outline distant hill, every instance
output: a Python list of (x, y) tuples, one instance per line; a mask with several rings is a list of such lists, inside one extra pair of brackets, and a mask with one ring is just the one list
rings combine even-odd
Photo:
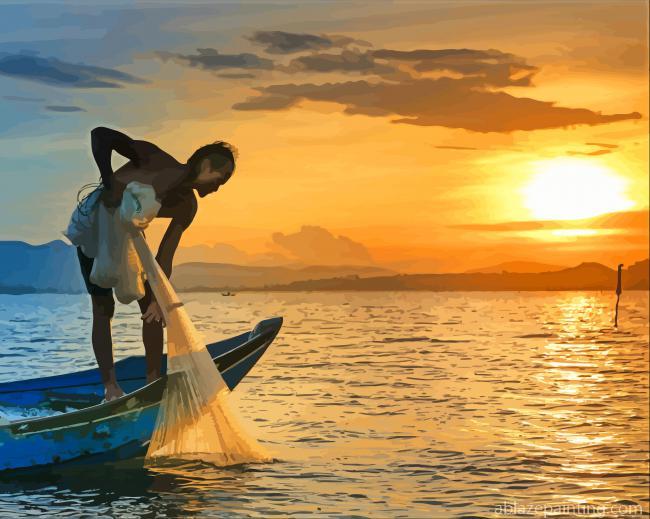
[(58, 292), (67, 293), (81, 292), (85, 289), (80, 271), (75, 248), (59, 240), (40, 245), (32, 245), (19, 241), (0, 241), (0, 293)]
[[(300, 291), (313, 290), (364, 290), (368, 291), (391, 290), (469, 291), (551, 291), (574, 290), (615, 290), (617, 282), (617, 275), (616, 271), (598, 263), (583, 263), (578, 266), (553, 272), (533, 273), (506, 273), (421, 274), (386, 276), (361, 279), (336, 279), (295, 282), (287, 285), (270, 287), (274, 290)], [(631, 266), (623, 271), (623, 290), (648, 290), (649, 261), (646, 259)]]
[[(616, 286), (616, 271), (597, 263), (584, 263), (576, 267), (552, 272), (530, 273), (500, 272), (496, 273), (431, 274), (396, 275), (394, 271), (378, 267), (356, 266), (265, 267), (216, 263), (185, 263), (174, 267), (172, 283), (180, 291), (256, 290), (396, 290), (476, 291), (541, 290), (613, 290)], [(0, 293), (58, 292), (63, 293), (76, 293), (85, 291), (74, 247), (58, 240), (41, 245), (32, 245), (17, 241), (0, 241)], [(623, 269), (623, 286), (625, 290), (649, 290), (649, 263), (647, 259)]]
[(635, 263), (623, 271), (623, 287), (632, 290), (650, 290), (649, 277), (650, 263), (648, 259)]
[(314, 266), (294, 268), (288, 267), (268, 267), (246, 266), (217, 263), (197, 263), (178, 264), (174, 269), (172, 278), (174, 286), (181, 291), (258, 289), (273, 285), (284, 284), (300, 281), (308, 281), (335, 278), (352, 279), (392, 275), (394, 271), (378, 267), (356, 266)]
[(535, 273), (557, 271), (568, 268), (565, 266), (560, 266), (534, 262), (524, 261), (510, 261), (487, 267), (468, 270), (466, 273), (501, 273), (505, 272), (516, 273)]
[[(85, 292), (85, 287), (80, 272), (75, 248), (59, 239), (42, 245), (33, 245), (18, 241), (0, 241), (0, 293), (14, 293), (51, 292), (72, 293)], [(175, 266), (172, 279), (174, 285), (179, 291), (202, 290), (263, 289), (266, 285), (291, 283), (295, 281), (354, 276), (362, 277), (389, 275), (394, 274), (392, 270), (377, 267), (355, 266), (313, 266), (296, 268), (286, 267), (260, 267), (213, 263), (187, 263)]]

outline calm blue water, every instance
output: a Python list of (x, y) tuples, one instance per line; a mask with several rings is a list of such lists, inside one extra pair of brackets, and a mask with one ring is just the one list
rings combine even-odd
[[(607, 517), (626, 517), (648, 508), (648, 292), (623, 293), (619, 331), (612, 329), (613, 294), (591, 293), (384, 293), (242, 293), (226, 298), (218, 294), (181, 294), (193, 319), (209, 342), (250, 329), (257, 320), (276, 315), (285, 316), (285, 325), (278, 339), (231, 397), (251, 432), (279, 459), (274, 463), (229, 469), (194, 464), (154, 470), (142, 469), (142, 459), (107, 466), (83, 466), (36, 477), (0, 476), (0, 516), (213, 517), (329, 516), (388, 517), (524, 517), (525, 507), (545, 506), (549, 517), (580, 517), (578, 504), (605, 507)], [(0, 296), (0, 381), (77, 371), (95, 365), (89, 340), (90, 312), (87, 296), (53, 295)], [(114, 325), (116, 358), (142, 353), (137, 306), (119, 306)], [(30, 412), (4, 409), (4, 414), (14, 418)]]

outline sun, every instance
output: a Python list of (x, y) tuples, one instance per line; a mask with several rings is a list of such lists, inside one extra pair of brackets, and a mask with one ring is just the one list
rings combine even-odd
[(535, 171), (533, 178), (523, 189), (524, 202), (534, 218), (542, 220), (568, 220), (588, 218), (611, 212), (626, 210), (635, 204), (626, 197), (627, 182), (606, 166), (581, 159), (559, 158), (539, 161), (533, 164)]

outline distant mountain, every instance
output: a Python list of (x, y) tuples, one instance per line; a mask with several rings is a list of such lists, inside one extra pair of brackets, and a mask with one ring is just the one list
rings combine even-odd
[(67, 293), (80, 292), (84, 290), (83, 280), (81, 276), (75, 248), (59, 240), (40, 245), (32, 245), (18, 241), (0, 241), (0, 293), (58, 292)]
[(534, 262), (524, 261), (512, 261), (502, 263), (492, 266), (468, 270), (466, 273), (501, 273), (505, 272), (516, 273), (535, 273), (557, 271), (568, 268), (565, 266), (560, 266)]
[[(533, 273), (507, 273), (417, 274), (375, 277), (360, 279), (346, 279), (342, 278), (325, 280), (296, 282), (281, 286), (268, 287), (274, 290), (301, 291), (310, 290), (366, 290), (371, 291), (387, 290), (474, 291), (550, 291), (573, 290), (615, 290), (617, 282), (617, 275), (616, 271), (598, 263), (583, 263), (576, 267), (553, 272)], [(646, 259), (631, 266), (622, 272), (623, 290), (648, 290), (649, 261)]]
[[(59, 239), (42, 245), (32, 245), (18, 241), (0, 241), (0, 293), (14, 293), (51, 292), (72, 293), (85, 292), (85, 287), (80, 272), (75, 248)], [(289, 267), (259, 267), (220, 263), (188, 263), (174, 266), (172, 282), (178, 290), (206, 290), (261, 289), (270, 284), (283, 284), (299, 281), (351, 276), (360, 278), (395, 274), (392, 270), (377, 267), (355, 266), (315, 266), (295, 268)]]
[[(487, 273), (397, 275), (394, 271), (378, 267), (364, 266), (257, 267), (220, 263), (185, 263), (174, 267), (172, 281), (177, 290), (248, 290), (261, 289), (289, 290), (410, 290), (461, 291), (556, 290), (614, 290), (616, 286), (616, 271), (597, 263), (585, 263), (573, 268), (537, 273), (517, 273), (513, 272)], [(58, 292), (65, 293), (85, 292), (74, 247), (57, 240), (41, 245), (32, 245), (17, 241), (0, 241), (0, 293)], [(623, 270), (623, 290), (649, 290), (649, 262), (647, 258)]]
[(260, 289), (273, 285), (284, 284), (295, 282), (335, 278), (352, 279), (392, 275), (394, 271), (378, 267), (360, 266), (314, 266), (294, 268), (288, 267), (262, 267), (215, 263), (186, 263), (174, 267), (172, 279), (175, 287), (180, 291)]
[(623, 286), (633, 290), (650, 290), (649, 276), (650, 266), (650, 261), (647, 259), (635, 263), (626, 269), (623, 273)]
[(185, 263), (217, 263), (241, 265), (266, 266), (288, 266), (294, 262), (281, 254), (273, 252), (250, 254), (239, 249), (229, 244), (219, 243), (211, 246), (207, 245), (197, 245), (186, 247), (179, 247), (176, 252), (174, 258), (174, 263), (178, 265)]

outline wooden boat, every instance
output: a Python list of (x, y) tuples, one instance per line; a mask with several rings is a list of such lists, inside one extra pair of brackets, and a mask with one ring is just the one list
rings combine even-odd
[[(36, 408), (70, 412), (10, 422), (0, 426), (0, 471), (83, 461), (88, 462), (122, 459), (144, 454), (153, 430), (159, 405), (167, 380), (166, 375), (146, 386), (145, 359), (141, 356), (132, 356), (115, 363), (116, 376), (126, 395), (118, 399), (102, 404), (103, 386), (97, 369), (37, 379), (0, 383), (0, 405), (7, 407)], [(234, 389), (260, 358), (275, 338), (282, 324), (282, 317), (260, 321), (253, 330), (206, 346), (229, 388)], [(163, 361), (163, 374), (166, 368), (166, 355)]]

